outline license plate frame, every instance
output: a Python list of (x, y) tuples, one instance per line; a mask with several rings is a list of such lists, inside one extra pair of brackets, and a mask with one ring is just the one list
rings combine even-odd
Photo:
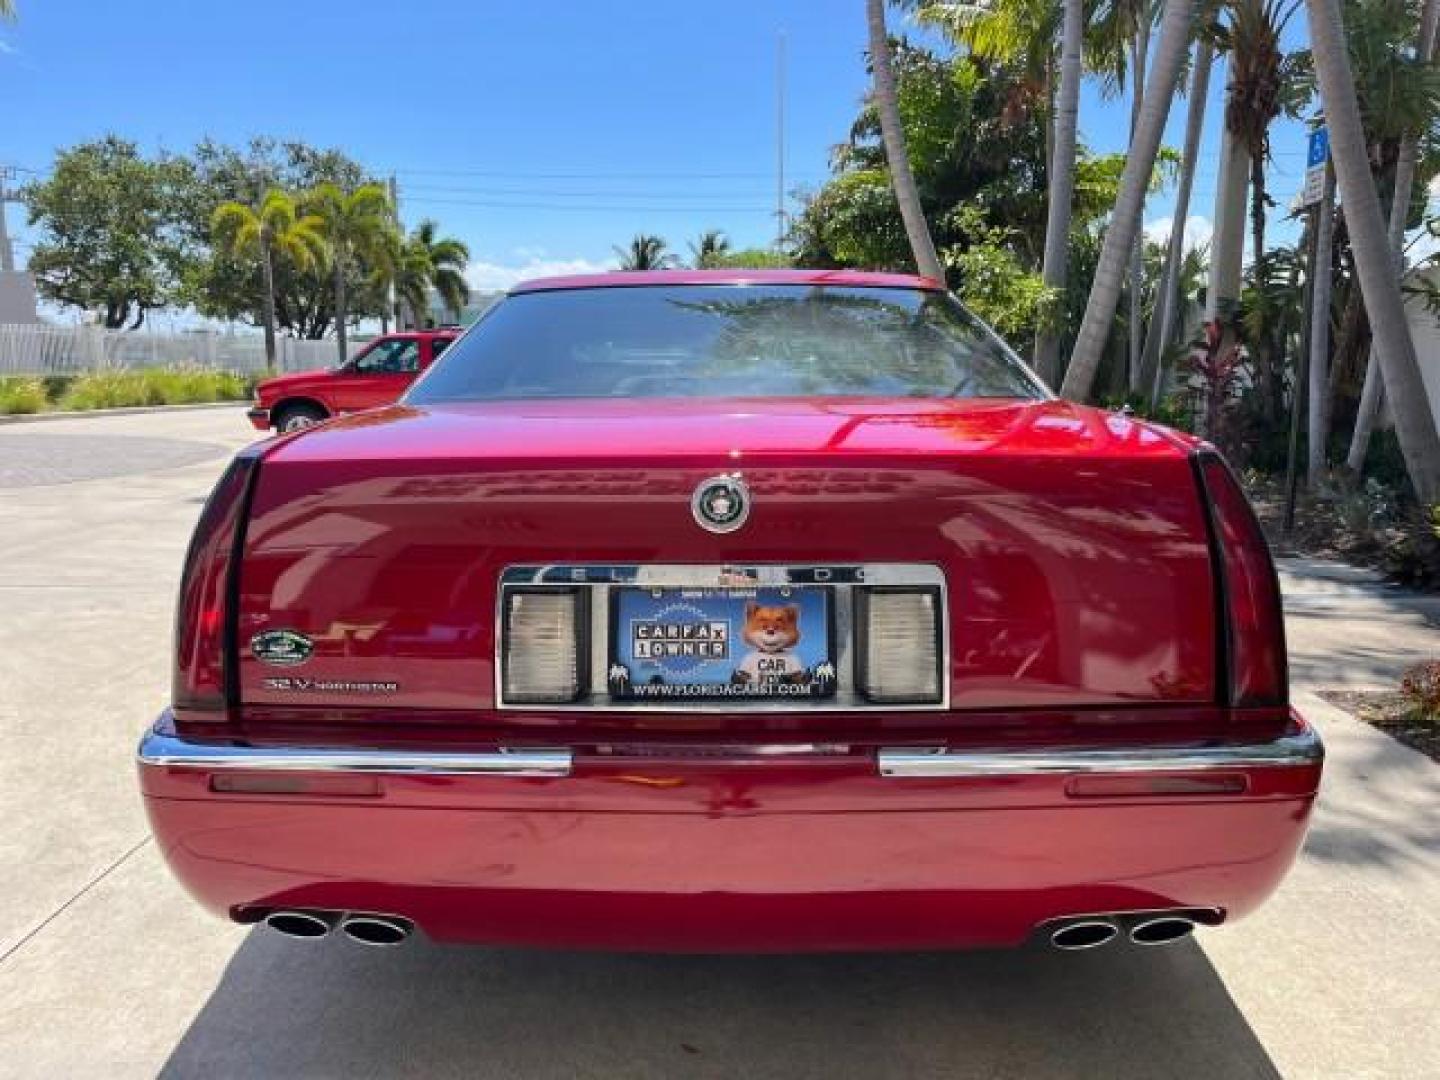
[(821, 702), (835, 698), (837, 683), (836, 603), (831, 587), (822, 585), (780, 585), (776, 586), (618, 586), (610, 588), (605, 679), (609, 699), (616, 704), (645, 707), (708, 704), (777, 705)]

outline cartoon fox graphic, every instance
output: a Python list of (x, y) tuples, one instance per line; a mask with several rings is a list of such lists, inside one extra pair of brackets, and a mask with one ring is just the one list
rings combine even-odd
[(736, 670), (733, 681), (756, 686), (765, 686), (788, 682), (803, 681), (806, 676), (805, 668), (793, 650), (800, 640), (799, 620), (800, 608), (794, 604), (768, 606), (751, 599), (746, 606), (742, 639), (751, 649)]

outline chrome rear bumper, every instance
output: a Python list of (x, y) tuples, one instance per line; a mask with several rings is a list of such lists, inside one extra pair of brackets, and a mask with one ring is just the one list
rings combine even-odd
[[(1113, 773), (1177, 773), (1214, 770), (1312, 766), (1324, 761), (1323, 743), (1309, 725), (1264, 743), (1222, 743), (1126, 748), (948, 750), (942, 747), (879, 748), (874, 755), (879, 775), (894, 778), (954, 778)], [(139, 742), (138, 757), (140, 765), (193, 770), (302, 771), (338, 773), (563, 777), (572, 774), (576, 754), (569, 748), (520, 748), (478, 752), (255, 746), (228, 741), (189, 740), (170, 731), (166, 716)]]
[(880, 774), (891, 777), (986, 777), (1015, 775), (1178, 772), (1269, 767), (1300, 767), (1323, 762), (1324, 745), (1312, 726), (1308, 726), (1265, 743), (1218, 743), (1213, 745), (1111, 749), (947, 751), (942, 748), (881, 749), (876, 756)]

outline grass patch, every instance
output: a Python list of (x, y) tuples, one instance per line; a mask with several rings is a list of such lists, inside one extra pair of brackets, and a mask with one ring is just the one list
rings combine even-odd
[(249, 396), (250, 382), (242, 377), (228, 373), (196, 370), (190, 371), (101, 372), (79, 376), (63, 389), (53, 407), (63, 411), (87, 411), (113, 408), (191, 404), (245, 399)]
[(29, 414), (48, 411), (88, 411), (128, 407), (178, 405), (247, 400), (253, 391), (254, 380), (247, 377), (197, 368), (161, 370), (100, 372), (77, 375), (0, 378), (0, 415)]
[(16, 377), (0, 378), (0, 415), (9, 414), (31, 414), (39, 412), (49, 407), (50, 400), (43, 382), (40, 378)]

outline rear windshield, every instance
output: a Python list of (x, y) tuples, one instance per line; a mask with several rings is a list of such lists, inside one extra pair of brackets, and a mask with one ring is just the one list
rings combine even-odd
[(410, 404), (521, 399), (839, 396), (901, 396), (1034, 398), (1047, 395), (1007, 346), (948, 295), (920, 290), (793, 285), (768, 286), (681, 285), (596, 288), (522, 293), (506, 298), (441, 358), (404, 398)]

